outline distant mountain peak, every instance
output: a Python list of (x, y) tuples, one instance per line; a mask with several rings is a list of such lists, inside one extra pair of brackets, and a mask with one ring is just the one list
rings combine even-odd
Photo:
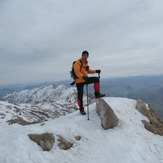
[(63, 85), (59, 85), (56, 89), (53, 85), (48, 85), (50, 86), (44, 86), (37, 88), (31, 89), (33, 90), (28, 90), (14, 91), (8, 94), (4, 97), (3, 96), (3, 100), (13, 103), (24, 103), (35, 104), (39, 102), (41, 102), (45, 100), (51, 100), (55, 101), (60, 99), (61, 98), (66, 97), (63, 95), (67, 92), (69, 92), (69, 94), (73, 94), (74, 92), (74, 90)]

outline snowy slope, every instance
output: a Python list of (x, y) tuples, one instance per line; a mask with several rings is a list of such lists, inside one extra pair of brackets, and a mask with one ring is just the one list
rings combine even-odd
[[(141, 121), (143, 119), (147, 120), (147, 118), (140, 114), (136, 109), (136, 101), (134, 100), (123, 98), (104, 98), (106, 102), (110, 105), (119, 119), (118, 126), (112, 129), (105, 130), (101, 127), (101, 123), (100, 119), (97, 114), (95, 108), (95, 103), (90, 105), (90, 121), (87, 120), (87, 116), (83, 116), (79, 114), (79, 110), (66, 116), (62, 117), (46, 122), (44, 126), (37, 124), (25, 126), (21, 126), (17, 124), (13, 125), (9, 125), (2, 123), (0, 125), (0, 162), (3, 163), (73, 163), (81, 163), (85, 162), (90, 163), (163, 163), (163, 137), (154, 134), (146, 130), (143, 125)], [(58, 146), (56, 141), (54, 146), (50, 152), (45, 152), (35, 143), (30, 140), (27, 135), (36, 133), (40, 134), (46, 132), (54, 133), (53, 134), (56, 138), (56, 135), (61, 135), (68, 140), (74, 143), (73, 147), (66, 151), (60, 150)], [(83, 138), (79, 141), (75, 141), (74, 137), (79, 135)]]

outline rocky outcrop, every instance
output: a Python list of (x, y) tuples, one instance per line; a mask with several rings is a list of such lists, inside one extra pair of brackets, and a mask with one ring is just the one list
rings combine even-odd
[(53, 134), (49, 133), (45, 133), (43, 134), (30, 134), (28, 135), (31, 140), (35, 142), (40, 146), (42, 147), (43, 151), (50, 151), (52, 149), (53, 145), (53, 144), (55, 141)]
[(163, 124), (159, 123), (157, 124), (153, 124), (150, 122), (145, 121), (147, 120), (142, 120), (143, 123), (145, 128), (149, 131), (155, 134), (157, 134), (163, 136)]
[(147, 108), (142, 100), (137, 100), (137, 102), (136, 109), (138, 110), (149, 119), (149, 122), (145, 121), (147, 120), (142, 120), (142, 124), (143, 123), (145, 128), (149, 131), (155, 134), (157, 134), (163, 136), (163, 121), (161, 121), (157, 114), (155, 110), (150, 103), (149, 105), (148, 103), (148, 108), (150, 109), (147, 109)]
[(108, 129), (112, 128), (117, 126), (118, 122), (118, 119), (111, 107), (102, 99), (100, 98), (98, 98), (96, 102), (96, 110), (101, 119), (101, 124), (102, 126), (105, 130)]

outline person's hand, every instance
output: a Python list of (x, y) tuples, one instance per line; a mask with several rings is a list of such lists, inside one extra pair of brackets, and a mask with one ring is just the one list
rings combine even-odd
[(88, 83), (89, 79), (89, 77), (85, 76), (83, 76), (84, 81), (85, 79), (86, 85)]
[(101, 70), (96, 70), (96, 73), (101, 73)]

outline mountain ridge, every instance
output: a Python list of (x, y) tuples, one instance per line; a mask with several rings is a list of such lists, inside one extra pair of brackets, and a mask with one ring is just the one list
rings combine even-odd
[[(36, 123), (40, 123), (48, 120), (57, 118), (73, 112), (78, 109), (77, 100), (77, 91), (75, 87), (73, 87), (69, 88), (63, 85), (59, 85), (59, 86), (55, 88), (52, 84), (48, 86), (44, 86), (30, 90), (14, 91), (6, 95), (3, 99), (5, 101), (0, 101), (1, 112), (0, 117), (4, 121), (6, 120), (9, 124), (18, 123), (24, 125)], [(83, 98), (84, 102), (84, 105), (86, 105), (87, 97), (85, 93)], [(88, 99), (90, 100), (93, 96), (89, 95)]]

